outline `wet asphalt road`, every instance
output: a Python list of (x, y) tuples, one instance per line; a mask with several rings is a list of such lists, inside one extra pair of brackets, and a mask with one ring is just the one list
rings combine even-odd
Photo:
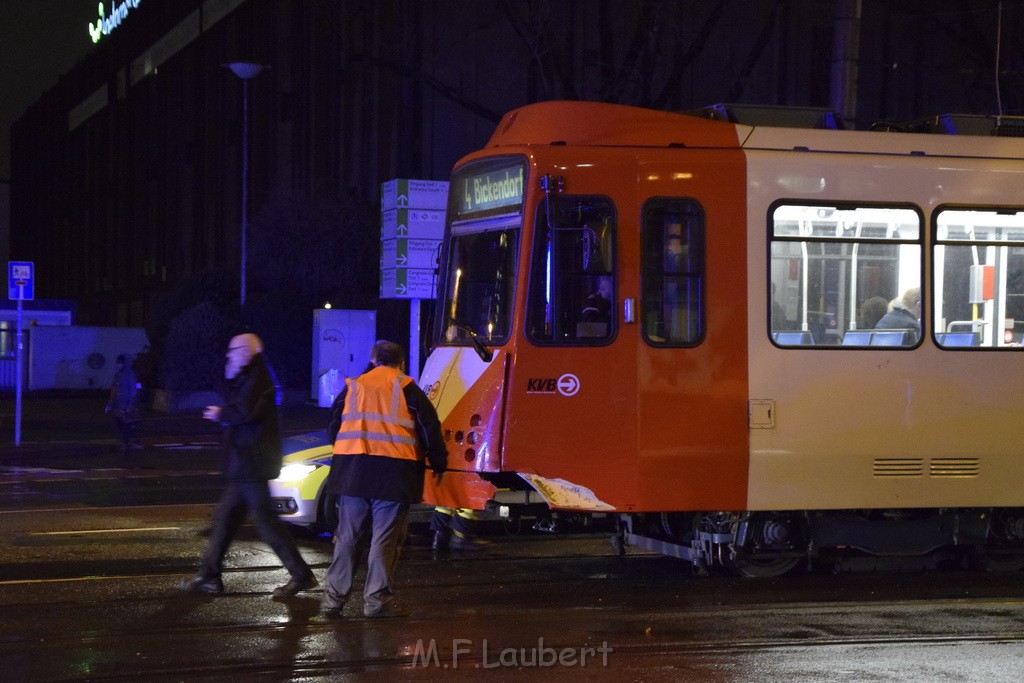
[[(357, 597), (341, 622), (318, 623), (319, 589), (287, 601), (272, 601), (270, 592), (287, 578), (276, 557), (247, 530), (228, 556), (225, 597), (205, 598), (178, 594), (174, 586), (190, 574), (204, 541), (201, 536), (218, 490), (215, 477), (199, 471), (149, 471), (0, 472), (0, 603), (6, 616), (0, 627), (0, 657), (8, 680), (400, 680), (551, 679), (627, 681), (823, 681), (1017, 681), (1024, 670), (1024, 602), (1020, 598), (1020, 577), (955, 571), (795, 575), (766, 581), (726, 577), (696, 578), (678, 561), (639, 553), (616, 557), (605, 533), (509, 534), (495, 526), (487, 551), (435, 559), (427, 546), (408, 545), (399, 568), (399, 598), (412, 609), (409, 619), (369, 620), (362, 617)], [(330, 560), (330, 540), (299, 533), (302, 553), (321, 577)]]
[[(148, 469), (120, 470), (108, 435), (81, 422), (83, 440), (38, 438), (28, 450), (0, 449), (0, 660), (4, 681), (109, 680), (184, 681), (397, 680), (464, 680), (737, 681), (1018, 681), (1024, 673), (1024, 603), (1021, 576), (961, 571), (833, 573), (825, 571), (759, 581), (723, 576), (696, 578), (678, 561), (642, 553), (616, 556), (605, 533), (508, 534), (499, 525), (490, 529), (491, 547), (483, 552), (435, 559), (425, 545), (407, 545), (399, 569), (398, 598), (412, 610), (408, 619), (367, 620), (356, 596), (340, 622), (318, 622), (319, 588), (289, 601), (272, 601), (270, 592), (287, 578), (276, 557), (247, 527), (227, 558), (226, 596), (207, 598), (178, 594), (176, 585), (191, 574), (204, 542), (201, 535), (218, 494), (216, 437), (190, 426), (175, 431), (175, 420), (157, 417), (165, 426), (148, 434), (143, 460)], [(301, 551), (321, 578), (330, 560), (330, 540), (299, 533)], [(322, 417), (314, 411), (306, 417), (313, 425)]]

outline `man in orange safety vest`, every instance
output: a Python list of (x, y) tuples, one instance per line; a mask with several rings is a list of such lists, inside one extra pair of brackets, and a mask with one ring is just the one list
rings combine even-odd
[(372, 349), (370, 369), (359, 377), (346, 379), (346, 385), (334, 402), (328, 436), (333, 443), (333, 457), (325, 491), (338, 495), (338, 522), (332, 563), (327, 572), (322, 615), (327, 618), (340, 617), (352, 587), (357, 543), (369, 528), (371, 536), (364, 596), (363, 614), (368, 617), (404, 616), (407, 612), (392, 601), (393, 578), (400, 550), (406, 536), (409, 506), (422, 500), (426, 458), (439, 482), (447, 463), (447, 455), (436, 410), (412, 378), (402, 372), (404, 353), (398, 344), (388, 341), (377, 341)]

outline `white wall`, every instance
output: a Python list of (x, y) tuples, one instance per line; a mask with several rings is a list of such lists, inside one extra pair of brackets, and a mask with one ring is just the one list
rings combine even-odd
[(116, 368), (116, 357), (122, 353), (130, 357), (142, 351), (149, 342), (143, 328), (88, 327), (72, 326), (37, 326), (29, 329), (26, 344), (28, 368), (28, 390), (51, 389), (103, 389), (110, 388)]

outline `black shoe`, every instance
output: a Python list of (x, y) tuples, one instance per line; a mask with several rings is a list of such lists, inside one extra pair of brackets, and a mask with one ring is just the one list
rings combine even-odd
[(378, 609), (371, 611), (364, 610), (364, 615), (368, 618), (403, 618), (409, 616), (409, 610), (403, 606), (397, 605), (392, 601), (383, 605)]
[(449, 533), (437, 531), (433, 533), (432, 550), (436, 553), (444, 552), (449, 550), (451, 537)]
[(287, 598), (292, 597), (301, 591), (307, 590), (316, 587), (318, 583), (315, 577), (311, 574), (305, 577), (299, 578), (292, 577), (286, 584), (274, 589), (272, 595), (275, 598)]
[(337, 608), (325, 608), (311, 618), (312, 623), (325, 623), (344, 619), (343, 608), (339, 607)]
[(210, 579), (200, 576), (195, 576), (180, 583), (178, 587), (183, 592), (208, 594), (213, 595), (219, 595), (224, 593), (224, 586), (220, 577)]
[(450, 547), (454, 550), (463, 551), (476, 551), (485, 549), (491, 545), (489, 541), (482, 539), (471, 537), (453, 536), (450, 543)]

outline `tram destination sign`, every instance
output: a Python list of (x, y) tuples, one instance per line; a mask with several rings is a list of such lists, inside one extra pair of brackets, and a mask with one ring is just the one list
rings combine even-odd
[(517, 209), (522, 205), (525, 173), (523, 163), (517, 163), (493, 170), (489, 170), (481, 173), (470, 173), (458, 176), (452, 189), (455, 210), (459, 218), (465, 218), (474, 214), (499, 212), (503, 209), (508, 210)]

